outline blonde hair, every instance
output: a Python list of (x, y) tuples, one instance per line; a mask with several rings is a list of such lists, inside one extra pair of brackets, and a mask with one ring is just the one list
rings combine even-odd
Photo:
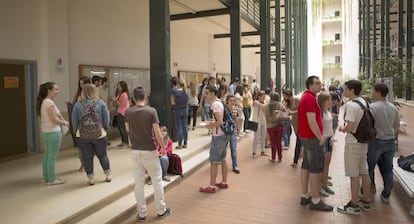
[(317, 98), (317, 102), (318, 102), (320, 108), (325, 111), (325, 107), (324, 109), (323, 104), (327, 101), (331, 100), (331, 95), (326, 93), (320, 93)]
[(185, 94), (187, 91), (187, 86), (184, 80), (185, 79), (180, 78), (178, 81), (178, 86), (182, 88)]
[(96, 92), (96, 88), (94, 84), (86, 84), (83, 88), (81, 94), (81, 101), (85, 101), (86, 99), (90, 99), (97, 100), (98, 98)]

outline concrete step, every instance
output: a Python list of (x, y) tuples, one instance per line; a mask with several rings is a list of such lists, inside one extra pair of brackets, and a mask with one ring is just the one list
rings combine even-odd
[[(87, 217), (77, 222), (81, 224), (100, 223), (119, 223), (125, 220), (136, 213), (136, 202), (133, 189), (131, 191), (124, 195), (111, 202), (106, 204), (100, 209), (91, 214)], [(194, 172), (208, 160), (209, 152), (204, 148), (195, 155), (190, 158), (185, 160), (182, 165), (183, 166), (184, 178), (189, 176)], [(173, 186), (179, 183), (183, 179), (179, 176), (171, 176), (171, 182), (164, 182), (165, 186), (164, 185), (165, 191), (169, 189)], [(144, 186), (145, 196), (149, 204), (153, 199), (153, 187), (147, 184)]]
[[(56, 223), (68, 224), (77, 223), (113, 223), (119, 220), (127, 218), (137, 210), (135, 209), (136, 203), (134, 193), (134, 181), (130, 172), (123, 175), (115, 177), (118, 183), (122, 183), (114, 187), (113, 191), (107, 192), (103, 194), (97, 199), (92, 200), (87, 204), (75, 209), (57, 222)], [(191, 145), (195, 147), (179, 150), (173, 150), (174, 153), (178, 154), (182, 158), (184, 177), (191, 174), (193, 172), (208, 159), (208, 150), (210, 143), (210, 138), (206, 137), (192, 139)], [(180, 181), (182, 177), (176, 176), (170, 176), (172, 181), (165, 184), (165, 188), (167, 189)], [(153, 190), (152, 186), (145, 185), (145, 193), (148, 201), (152, 201)], [(101, 192), (97, 191), (97, 195)]]

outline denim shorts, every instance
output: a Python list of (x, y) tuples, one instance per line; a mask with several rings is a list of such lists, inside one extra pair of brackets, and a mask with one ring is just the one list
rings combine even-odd
[(301, 138), (301, 142), (304, 149), (302, 167), (302, 169), (308, 170), (311, 173), (321, 173), (323, 172), (324, 164), (324, 146), (321, 146), (318, 139), (314, 138), (313, 139)]
[(325, 140), (324, 149), (325, 153), (328, 152), (332, 152), (333, 145), (332, 144), (332, 136), (328, 137), (326, 137)]
[(210, 150), (209, 161), (212, 163), (221, 163), (226, 157), (226, 148), (229, 141), (229, 135), (224, 135), (220, 136), (212, 136), (211, 144), (210, 146)]

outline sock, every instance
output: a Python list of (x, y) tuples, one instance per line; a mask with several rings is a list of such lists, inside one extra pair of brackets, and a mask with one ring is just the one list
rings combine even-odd
[(302, 193), (302, 197), (308, 199), (310, 196), (308, 191), (307, 193), (303, 194)]
[(320, 202), (320, 198), (312, 198), (312, 203), (314, 204), (318, 204)]

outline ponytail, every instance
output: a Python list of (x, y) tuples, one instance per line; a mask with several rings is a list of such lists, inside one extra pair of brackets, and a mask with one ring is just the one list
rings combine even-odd
[(37, 99), (36, 109), (38, 116), (41, 116), (41, 106), (44, 99), (48, 96), (48, 92), (49, 90), (53, 90), (55, 83), (51, 82), (47, 82), (45, 83), (44, 83), (39, 86), (39, 90), (38, 94)]

